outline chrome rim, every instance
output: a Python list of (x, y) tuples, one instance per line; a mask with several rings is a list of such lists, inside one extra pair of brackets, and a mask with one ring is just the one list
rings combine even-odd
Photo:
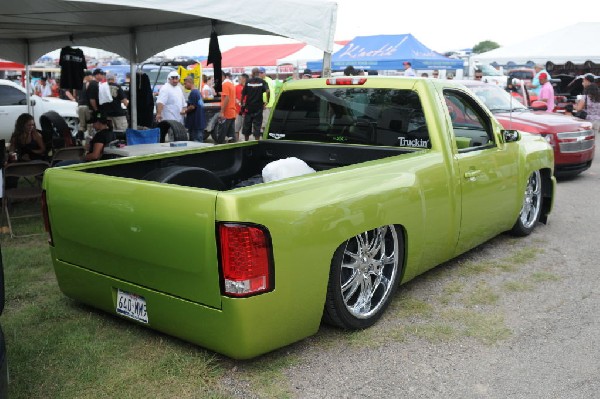
[(525, 192), (525, 196), (520, 215), (522, 225), (526, 228), (530, 228), (537, 222), (539, 213), (541, 208), (542, 193), (541, 192), (541, 180), (539, 171), (535, 171), (531, 175), (528, 180)]
[(342, 298), (347, 309), (353, 316), (363, 319), (371, 317), (385, 304), (391, 291), (398, 271), (399, 255), (399, 245), (396, 229), (392, 226), (384, 226), (361, 234), (347, 241), (342, 261), (340, 278)]

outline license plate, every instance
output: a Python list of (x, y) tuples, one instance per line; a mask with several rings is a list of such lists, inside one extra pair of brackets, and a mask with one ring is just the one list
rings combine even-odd
[(123, 291), (118, 288), (117, 299), (116, 312), (124, 316), (144, 323), (148, 323), (148, 316), (145, 298), (141, 296)]

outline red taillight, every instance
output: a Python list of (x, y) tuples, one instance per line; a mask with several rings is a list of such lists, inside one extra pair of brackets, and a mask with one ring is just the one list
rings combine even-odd
[(53, 240), (51, 228), (49, 218), (47, 202), (46, 197), (46, 192), (47, 191), (43, 190), (41, 200), (42, 212), (44, 223), (45, 229), (48, 234), (48, 243), (53, 246)]
[(268, 233), (265, 228), (259, 226), (229, 223), (219, 224), (218, 228), (220, 243), (221, 270), (224, 284), (224, 294), (238, 297), (252, 295), (263, 292), (270, 291), (272, 287), (271, 248)]
[(326, 80), (326, 84), (329, 85), (363, 85), (367, 80), (366, 78), (350, 77), (344, 77), (342, 78), (330, 78)]

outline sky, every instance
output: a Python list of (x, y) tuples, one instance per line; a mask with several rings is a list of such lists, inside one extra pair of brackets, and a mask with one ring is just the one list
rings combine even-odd
[[(425, 45), (434, 50), (440, 52), (470, 48), (483, 40), (491, 40), (502, 46), (513, 44), (581, 22), (600, 22), (600, 15), (596, 12), (585, 12), (585, 10), (597, 10), (596, 1), (588, 0), (580, 0), (572, 7), (561, 5), (552, 6), (546, 2), (546, 7), (538, 7), (538, 3), (510, 0), (494, 1), (457, 0), (453, 1), (423, 0), (396, 1), (392, 0), (337, 0), (338, 10), (335, 40), (349, 40), (357, 36), (410, 33)], [(294, 42), (288, 39), (271, 36), (250, 35), (220, 36), (219, 41), (222, 52), (236, 46), (285, 43)], [(208, 40), (200, 40), (162, 52), (169, 57), (180, 55), (206, 55), (208, 51)]]
[[(335, 40), (350, 40), (357, 36), (410, 33), (426, 46), (440, 53), (472, 47), (481, 41), (490, 40), (502, 46), (513, 44), (551, 32), (581, 22), (600, 22), (600, 14), (584, 10), (597, 10), (597, 0), (579, 0), (573, 7), (554, 5), (546, 2), (544, 7), (538, 7), (538, 3), (510, 0), (491, 1), (471, 0), (442, 1), (438, 0), (337, 0), (338, 10)], [(237, 35), (233, 36), (221, 36), (219, 40), (221, 51), (225, 51), (236, 46), (246, 46), (266, 44), (295, 43), (293, 40), (275, 36), (253, 35)], [(183, 56), (204, 56), (208, 54), (208, 38), (177, 46), (159, 53), (168, 57)]]

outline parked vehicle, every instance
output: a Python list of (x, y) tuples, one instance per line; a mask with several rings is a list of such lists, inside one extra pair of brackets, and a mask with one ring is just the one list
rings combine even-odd
[(534, 111), (515, 100), (507, 93), (498, 86), (472, 81), (462, 82), (481, 99), (505, 129), (513, 129), (539, 135), (545, 138), (554, 149), (555, 171), (555, 176), (567, 177), (576, 175), (586, 170), (591, 166), (595, 152), (595, 135), (590, 122), (575, 117), (554, 113), (548, 113), (544, 111)]
[[(25, 88), (14, 82), (7, 80), (0, 79), (0, 139), (4, 139), (8, 142), (14, 130), (15, 122), (20, 114), (27, 112), (26, 92)], [(58, 98), (48, 97), (42, 98), (36, 95), (32, 94), (30, 98), (32, 109), (32, 113), (35, 119), (37, 128), (41, 130), (42, 126), (39, 118), (47, 112), (54, 111), (64, 119), (73, 135), (77, 134), (79, 121), (77, 111), (77, 103), (72, 101), (63, 100)]]
[[(301, 80), (285, 83), (274, 107), (263, 139), (166, 153), (123, 158), (49, 169), (44, 177), (44, 211), (52, 258), (60, 290), (71, 298), (143, 325), (181, 338), (235, 358), (251, 358), (317, 333), (321, 320), (344, 329), (362, 329), (373, 325), (384, 312), (398, 285), (506, 230), (520, 236), (529, 234), (540, 220), (545, 223), (551, 210), (555, 184), (552, 148), (541, 137), (504, 129), (480, 100), (462, 85), (446, 80), (381, 77), (347, 77)], [(453, 110), (453, 104), (460, 104), (461, 116)]]
[(505, 88), (507, 81), (507, 76), (502, 73), (502, 72), (491, 65), (487, 64), (483, 64), (479, 63), (474, 65), (475, 69), (481, 70), (483, 75), (482, 78), (482, 82), (495, 84)]

